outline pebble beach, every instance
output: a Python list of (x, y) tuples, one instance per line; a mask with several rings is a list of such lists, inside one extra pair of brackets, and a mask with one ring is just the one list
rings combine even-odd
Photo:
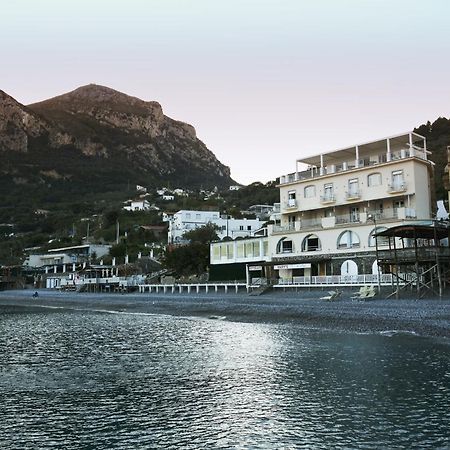
[(92, 294), (39, 290), (39, 298), (32, 298), (32, 290), (13, 290), (0, 292), (0, 311), (19, 311), (24, 308), (38, 311), (42, 308), (57, 309), (89, 310), (100, 313), (161, 314), (200, 317), (215, 320), (227, 320), (241, 322), (293, 322), (306, 327), (328, 329), (338, 331), (369, 333), (381, 332), (388, 333), (411, 333), (423, 336), (450, 337), (450, 299), (448, 295), (442, 298), (414, 299), (415, 298), (387, 299), (383, 293), (372, 299), (364, 301), (358, 301), (351, 298), (356, 289), (343, 291), (338, 299), (331, 302), (321, 299), (329, 293), (324, 290), (314, 290), (300, 289), (295, 292), (273, 291), (260, 296), (252, 296), (244, 292), (240, 293), (152, 294), (129, 293), (125, 294)]

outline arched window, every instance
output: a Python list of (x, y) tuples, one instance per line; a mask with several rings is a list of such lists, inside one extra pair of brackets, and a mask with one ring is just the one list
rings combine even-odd
[(356, 263), (352, 260), (347, 260), (342, 263), (341, 268), (341, 276), (354, 276), (358, 275), (358, 267)]
[(277, 253), (291, 253), (295, 250), (294, 249), (293, 241), (284, 237), (278, 241), (276, 249)]
[(350, 230), (345, 230), (339, 235), (337, 243), (337, 248), (352, 248), (359, 247), (360, 245), (360, 240), (358, 235), (354, 232)]
[(302, 251), (316, 251), (321, 250), (321, 244), (319, 239), (315, 234), (311, 234), (307, 236), (303, 239), (302, 246)]
[(307, 198), (311, 198), (316, 196), (316, 186), (314, 185), (309, 185), (304, 188), (304, 197)]
[(372, 230), (369, 235), (369, 241), (368, 243), (370, 247), (375, 247), (377, 242), (379, 247), (380, 246), (387, 245), (389, 244), (388, 239), (387, 237), (377, 237), (376, 241), (374, 235), (381, 232), (386, 230), (388, 228), (384, 227), (378, 227), (378, 226)]
[(381, 173), (371, 173), (373, 174), (369, 174), (367, 178), (367, 183), (368, 187), (372, 187), (379, 186), (382, 184), (382, 178)]

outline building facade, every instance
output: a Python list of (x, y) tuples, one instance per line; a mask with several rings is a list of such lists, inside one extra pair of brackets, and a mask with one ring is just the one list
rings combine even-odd
[[(334, 275), (353, 277), (360, 275), (378, 274), (375, 251), (375, 233), (406, 222), (431, 219), (433, 200), (431, 183), (433, 164), (428, 158), (425, 138), (413, 132), (409, 132), (380, 140), (297, 160), (296, 172), (280, 177), (280, 224), (268, 226), (268, 252), (271, 264), (269, 276), (286, 283), (300, 282), (306, 277), (316, 277)], [(211, 250), (211, 263), (216, 264), (217, 252), (213, 246)], [(250, 266), (259, 262), (248, 259)], [(377, 245), (383, 245), (382, 239)]]
[(206, 225), (211, 224), (217, 226), (217, 233), (220, 239), (227, 237), (233, 239), (240, 237), (250, 236), (262, 226), (263, 222), (258, 219), (234, 219), (227, 216), (221, 216), (218, 211), (207, 211), (181, 210), (174, 214), (172, 219), (169, 221), (168, 240), (169, 244), (183, 243), (183, 235), (187, 232)]

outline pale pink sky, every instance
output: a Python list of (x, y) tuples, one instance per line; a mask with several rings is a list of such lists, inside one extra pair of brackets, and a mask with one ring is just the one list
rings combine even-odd
[(4, 0), (0, 16), (0, 88), (25, 104), (52, 97), (89, 83), (102, 84), (146, 100), (158, 100), (167, 115), (194, 125), (198, 135), (222, 162), (230, 166), (233, 177), (239, 182), (267, 181), (294, 170), (297, 158), (406, 131), (426, 121), (450, 115), (450, 26), (450, 3), (446, 0), (306, 0), (229, 0), (222, 2), (210, 0)]

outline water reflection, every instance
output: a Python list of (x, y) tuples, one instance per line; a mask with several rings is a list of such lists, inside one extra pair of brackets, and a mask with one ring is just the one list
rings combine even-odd
[(17, 314), (12, 311), (0, 315), (0, 439), (1, 447), (10, 449), (115, 448), (445, 448), (449, 441), (450, 371), (448, 346), (434, 341), (408, 336), (380, 336), (335, 334), (305, 329), (292, 324), (260, 324), (159, 316), (59, 311)]

